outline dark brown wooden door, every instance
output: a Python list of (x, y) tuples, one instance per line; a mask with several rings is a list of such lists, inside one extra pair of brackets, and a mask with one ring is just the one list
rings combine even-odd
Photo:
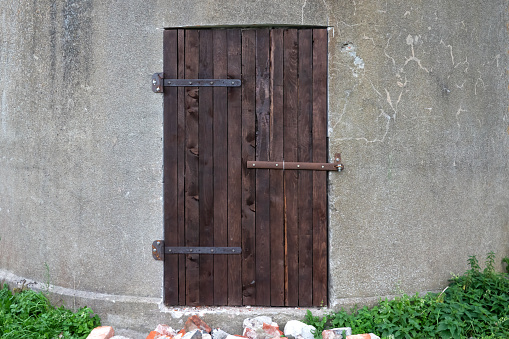
[(186, 79), (242, 79), (242, 87), (166, 87), (164, 94), (164, 221), (166, 246), (242, 247), (241, 255), (164, 255), (164, 300), (167, 305), (255, 305), (278, 306), (318, 306), (327, 303), (327, 173), (320, 171), (289, 171), (245, 168), (247, 160), (327, 162), (327, 29), (244, 29), (173, 29), (164, 31), (164, 77)]

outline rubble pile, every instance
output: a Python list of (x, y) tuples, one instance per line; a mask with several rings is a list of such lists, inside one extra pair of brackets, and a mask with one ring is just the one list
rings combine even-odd
[[(226, 332), (218, 328), (213, 329), (195, 314), (187, 319), (183, 328), (178, 331), (169, 326), (164, 324), (160, 324), (152, 331), (148, 335), (145, 339), (314, 339), (314, 335), (315, 327), (296, 320), (289, 321), (285, 326), (283, 331), (281, 331), (278, 324), (269, 317), (265, 316), (261, 316), (253, 318), (248, 318), (243, 321), (243, 331), (242, 335), (232, 334)], [(323, 339), (381, 339), (373, 333), (352, 335), (351, 328), (346, 327), (327, 330), (322, 331)], [(114, 330), (109, 326), (102, 326), (93, 330), (87, 339), (130, 339), (128, 338), (114, 335)]]

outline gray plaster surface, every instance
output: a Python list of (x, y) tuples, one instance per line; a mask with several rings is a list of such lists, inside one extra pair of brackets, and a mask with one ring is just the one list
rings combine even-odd
[(465, 272), (468, 255), (477, 255), (482, 262), (489, 251), (497, 253), (498, 261), (509, 252), (509, 156), (507, 66), (508, 32), (502, 23), (507, 22), (507, 2), (469, 3), (430, 1), (426, 3), (390, 1), (386, 2), (362, 2), (355, 5), (333, 4), (331, 23), (335, 30), (330, 34), (329, 131), (331, 152), (341, 151), (347, 170), (339, 175), (330, 175), (330, 242), (331, 305), (342, 298), (388, 294), (400, 290), (413, 293), (421, 289), (432, 290), (444, 287), (452, 273), (459, 274)]
[(161, 164), (162, 98), (147, 90), (152, 72), (161, 69), (162, 32), (156, 28), (153, 4), (145, 2), (114, 3), (88, 1), (5, 1), (0, 6), (1, 75), (0, 168), (0, 224), (2, 228), (0, 247), (0, 267), (14, 271), (19, 275), (43, 281), (48, 274), (53, 284), (65, 287), (111, 293), (154, 297), (161, 295), (161, 264), (151, 259), (150, 248), (152, 241), (162, 237), (161, 184)]
[[(508, 1), (363, 1), (304, 0), (300, 1), (170, 1), (12, 0), (0, 2), (0, 271), (59, 287), (69, 304), (71, 291), (82, 291), (79, 304), (92, 303), (106, 322), (139, 332), (155, 327), (159, 321), (181, 313), (162, 313), (156, 301), (162, 298), (162, 264), (151, 259), (151, 241), (162, 238), (162, 97), (149, 91), (151, 74), (162, 70), (162, 27), (308, 25), (329, 26), (329, 153), (341, 152), (346, 171), (329, 175), (329, 305), (335, 308), (355, 302), (371, 303), (380, 296), (443, 289), (451, 275), (465, 271), (468, 256), (476, 254), (482, 263), (487, 252), (494, 251), (498, 259), (509, 255), (509, 134), (507, 53), (508, 45)], [(217, 323), (228, 324), (236, 311), (229, 309), (214, 316)], [(290, 309), (260, 309), (259, 313), (272, 312), (295, 316)], [(115, 296), (115, 302), (102, 298), (97, 295)]]

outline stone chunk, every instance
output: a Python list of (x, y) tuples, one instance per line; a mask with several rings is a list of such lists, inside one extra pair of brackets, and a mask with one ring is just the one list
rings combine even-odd
[[(351, 336), (352, 332), (350, 327), (345, 327), (341, 328), (336, 328), (322, 331), (322, 335), (323, 339), (345, 339), (346, 336)], [(342, 337), (344, 333), (345, 337)]]
[(313, 332), (317, 330), (314, 326), (310, 325), (308, 325), (300, 321), (296, 320), (290, 320), (292, 321), (288, 321), (284, 328), (284, 335), (287, 336), (292, 336), (296, 338), (300, 336), (304, 339), (314, 339), (314, 337)]
[(100, 326), (95, 328), (94, 328), (91, 333), (87, 336), (87, 339), (109, 339), (114, 336), (114, 329), (110, 326)]
[(224, 339), (235, 339), (246, 338), (248, 337), (237, 335), (230, 335), (230, 334)]
[(250, 328), (254, 329), (261, 328), (263, 327), (263, 323), (271, 324), (272, 323), (272, 319), (270, 317), (266, 316), (257, 316), (259, 317), (251, 318), (247, 318), (243, 321), (243, 325), (244, 329), (246, 328)]
[(226, 338), (229, 334), (226, 332), (218, 328), (214, 329), (213, 328), (211, 335), (212, 335), (212, 339), (226, 339)]
[(271, 321), (271, 318), (262, 316), (251, 319), (245, 319), (243, 323), (244, 327), (243, 336), (244, 336), (250, 339), (263, 339), (280, 338), (283, 333), (279, 329), (279, 327), (277, 323)]
[(192, 315), (194, 316), (189, 317), (185, 324), (184, 328), (186, 332), (190, 332), (197, 329), (200, 330), (210, 333), (212, 330), (203, 320), (196, 315)]

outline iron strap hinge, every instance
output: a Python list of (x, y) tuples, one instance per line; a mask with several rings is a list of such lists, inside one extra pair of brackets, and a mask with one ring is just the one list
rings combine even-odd
[(152, 88), (153, 92), (158, 93), (164, 93), (164, 87), (241, 87), (241, 80), (237, 79), (165, 79), (162, 73), (155, 73), (152, 77)]
[(296, 162), (274, 161), (247, 161), (247, 169), (264, 169), (287, 170), (305, 170), (328, 171), (341, 171), (344, 169), (344, 165), (341, 162), (341, 153), (335, 153), (334, 163), (318, 163)]
[(155, 240), (152, 245), (152, 255), (155, 260), (164, 260), (164, 254), (201, 254), (214, 255), (219, 254), (223, 255), (240, 254), (242, 253), (242, 249), (239, 247), (165, 247), (164, 240)]

